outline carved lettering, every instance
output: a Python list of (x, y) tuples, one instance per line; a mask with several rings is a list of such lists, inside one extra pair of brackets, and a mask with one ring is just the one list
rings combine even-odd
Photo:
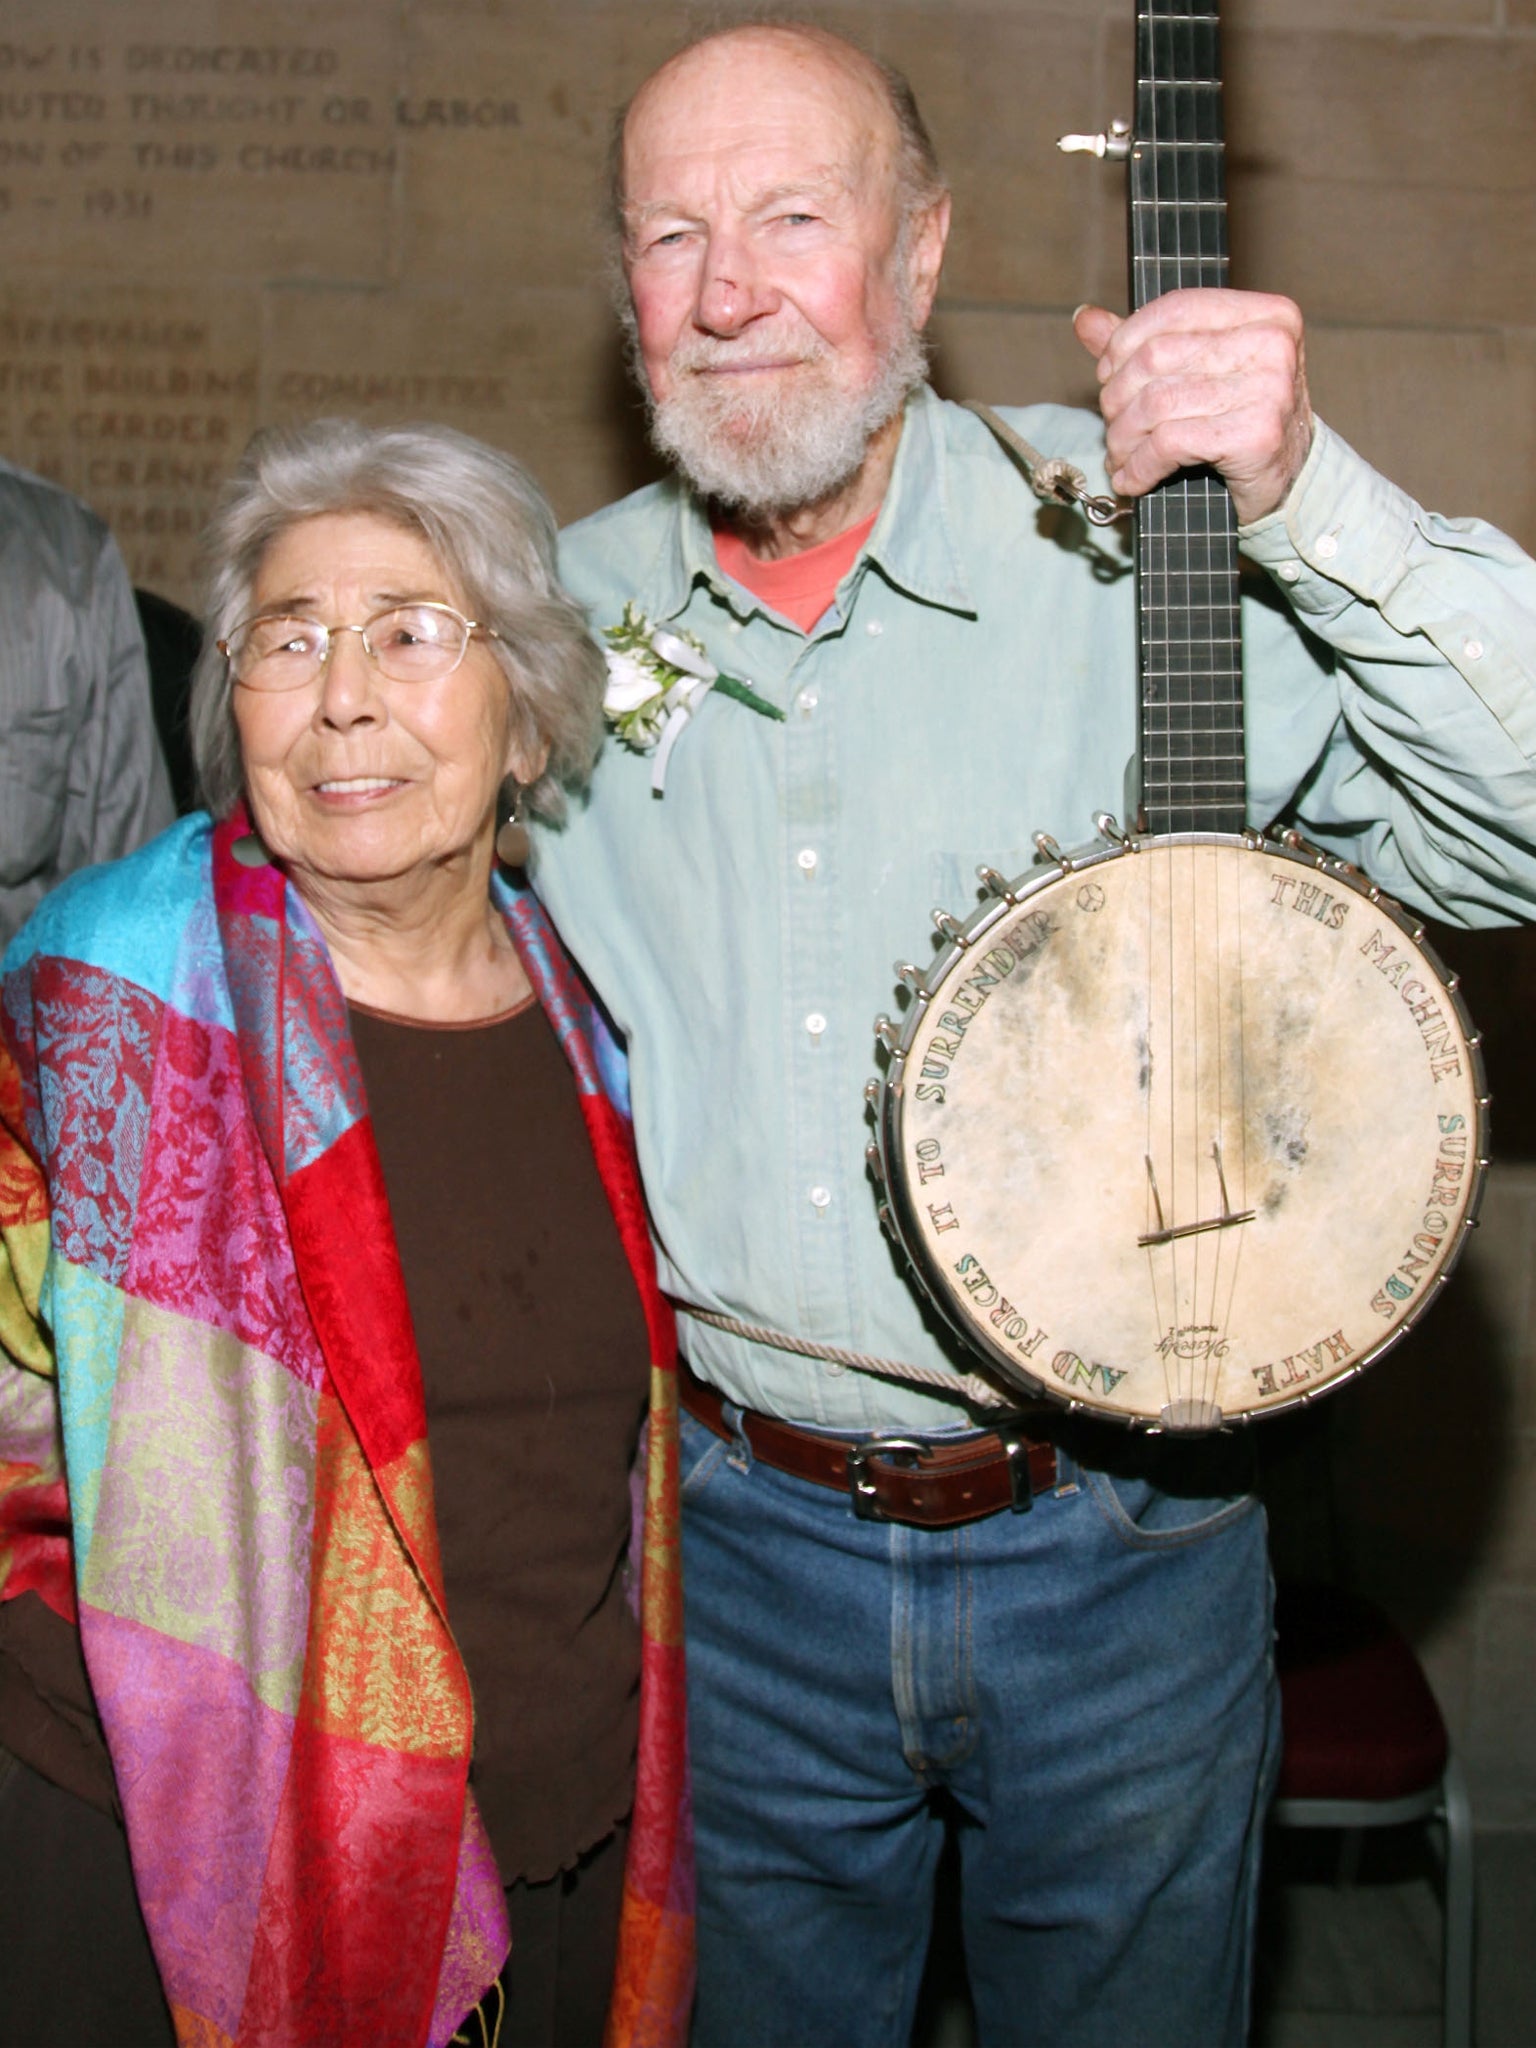
[(520, 126), (520, 113), (517, 103), (484, 98), (478, 100), (434, 99), (402, 99), (397, 102), (396, 117), (399, 126), (411, 128), (435, 127), (461, 129), (492, 129)]

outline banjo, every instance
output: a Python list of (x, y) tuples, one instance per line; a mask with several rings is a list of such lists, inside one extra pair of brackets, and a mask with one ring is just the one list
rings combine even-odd
[[(869, 1154), (883, 1221), (939, 1315), (1019, 1393), (1151, 1430), (1205, 1431), (1297, 1407), (1350, 1379), (1404, 1334), (1442, 1287), (1473, 1223), (1487, 1151), (1487, 1103), (1479, 1047), (1457, 990), (1412, 918), (1349, 865), (1300, 841), (1247, 827), (1234, 511), (1218, 475), (1184, 471), (1141, 500), (1136, 517), (1142, 812), (1132, 832), (1100, 813), (1095, 844), (1073, 853), (1038, 835), (1036, 866), (1015, 879), (981, 868), (984, 901), (965, 919), (934, 911), (941, 947), (927, 971), (898, 963), (906, 1012), (875, 1024), (886, 1067), (867, 1092), (878, 1132)], [(1215, 0), (1139, 0), (1135, 130), (1089, 146), (1129, 158), (1133, 304), (1174, 288), (1226, 282), (1223, 155)]]

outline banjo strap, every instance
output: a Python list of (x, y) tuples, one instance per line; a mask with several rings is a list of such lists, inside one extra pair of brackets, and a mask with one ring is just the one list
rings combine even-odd
[(1112, 496), (1090, 493), (1084, 472), (1064, 458), (1043, 456), (992, 408), (978, 401), (960, 401), (962, 408), (976, 414), (1015, 461), (1037, 496), (1046, 502), (1079, 505), (1092, 524), (1105, 526), (1126, 515), (1129, 509)]
[(696, 1320), (751, 1341), (799, 1355), (819, 1359), (855, 1370), (928, 1386), (952, 1395), (958, 1394), (977, 1408), (1018, 1408), (1017, 1396), (1004, 1395), (992, 1381), (976, 1373), (963, 1374), (924, 1367), (802, 1338), (691, 1303), (677, 1296), (667, 1296), (674, 1309)]

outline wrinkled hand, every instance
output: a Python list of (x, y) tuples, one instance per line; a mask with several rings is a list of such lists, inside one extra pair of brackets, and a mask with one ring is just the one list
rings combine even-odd
[(1218, 289), (1170, 291), (1125, 319), (1094, 305), (1080, 308), (1073, 321), (1078, 338), (1097, 359), (1112, 487), (1121, 495), (1138, 497), (1181, 468), (1211, 464), (1225, 478), (1241, 522), (1256, 521), (1282, 504), (1311, 449), (1313, 418), (1305, 381), (1302, 316), (1292, 301), (1278, 296)]

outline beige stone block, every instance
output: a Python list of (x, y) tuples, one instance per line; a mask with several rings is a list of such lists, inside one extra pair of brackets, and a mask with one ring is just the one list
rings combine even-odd
[(606, 299), (594, 291), (444, 294), (274, 289), (267, 295), (262, 390), (264, 418), (293, 419), (339, 413), (377, 422), (427, 418), (443, 421), (510, 451), (531, 466), (563, 521), (576, 517), (632, 489), (655, 470), (644, 445), (639, 404), (625, 377)]
[(1512, 38), (1343, 34), (1306, 36), (1263, 32), (1229, 37), (1229, 133), (1235, 276), (1239, 281), (1291, 292), (1314, 318), (1431, 325), (1531, 321), (1536, 312), (1536, 129), (1528, 118), (1536, 86), (1536, 42)]
[(941, 299), (930, 326), (933, 380), (942, 395), (958, 399), (980, 399), (993, 404), (1020, 405), (1042, 401), (1096, 407), (1097, 384), (1092, 363), (1075, 338), (1066, 311), (1045, 314), (961, 309), (953, 310)]
[[(1499, 0), (1350, 0), (1346, 18), (1351, 28), (1397, 30), (1417, 28), (1483, 30), (1499, 26)], [(1337, 29), (1346, 15), (1336, 0), (1227, 0), (1221, 11), (1228, 34), (1255, 28), (1298, 28)]]
[(135, 582), (187, 603), (193, 599), (193, 558), (199, 533), (221, 483), (257, 421), (258, 361), (257, 294), (249, 290), (204, 285), (171, 301), (151, 287), (34, 282), (0, 287), (0, 447), (10, 458), (59, 482), (88, 501), (112, 526)]
[(1352, 15), (1349, 30), (1330, 34), (1233, 30), (1226, 42), (1228, 112), (1236, 156), (1257, 174), (1314, 183), (1320, 204), (1329, 192), (1358, 184), (1409, 186), (1420, 205), (1430, 206), (1437, 191), (1518, 192), (1529, 188), (1536, 151), (1529, 115), (1536, 74), (1536, 44), (1514, 37), (1382, 34), (1356, 31)]
[(601, 274), (603, 174), (611, 114), (686, 32), (684, 11), (677, 6), (638, 9), (619, 0), (583, 9), (503, 0), (451, 7), (431, 0), (413, 9), (407, 25), (410, 89), (400, 97), (405, 200), (402, 239), (404, 270), (427, 281), (444, 274), (485, 279), (494, 288), (582, 285)]
[(1536, 1593), (1523, 1589), (1487, 1591), (1479, 1600), (1472, 1710), (1465, 1756), (1477, 1820), (1485, 1827), (1536, 1825), (1536, 1688), (1531, 1681), (1536, 1665)]
[(1369, 460), (1425, 504), (1450, 515), (1476, 514), (1511, 533), (1527, 547), (1536, 547), (1536, 333), (1342, 328), (1314, 322), (1309, 329), (1308, 350), (1312, 394), (1319, 412)]
[(1536, 202), (1526, 193), (1443, 190), (1426, 203), (1406, 185), (1341, 184), (1325, 191), (1317, 181), (1238, 176), (1233, 177), (1233, 284), (1283, 292), (1295, 298), (1311, 319), (1348, 323), (1433, 327), (1536, 325)]
[(962, 18), (913, 12), (891, 15), (881, 35), (881, 51), (912, 78), (954, 193), (954, 222), (944, 281), (946, 296), (958, 306), (1068, 309), (1085, 298), (1105, 296), (1124, 304), (1124, 174), (1087, 156), (1063, 156), (1055, 144), (1064, 131), (1094, 131), (1129, 103), (1130, 46), (1107, 94), (1102, 35), (1094, 14), (1028, 15), (1001, 11)]
[(244, 281), (275, 275), (374, 278), (385, 272), (396, 161), (391, 85), (398, 66), (394, 13), (363, 0), (334, 0), (322, 11), (288, 0), (233, 0), (216, 8), (193, 0), (113, 6), (80, 0), (9, 0), (3, 39), (9, 60), (0, 72), (0, 188), (9, 266), (124, 281), (199, 275)]

